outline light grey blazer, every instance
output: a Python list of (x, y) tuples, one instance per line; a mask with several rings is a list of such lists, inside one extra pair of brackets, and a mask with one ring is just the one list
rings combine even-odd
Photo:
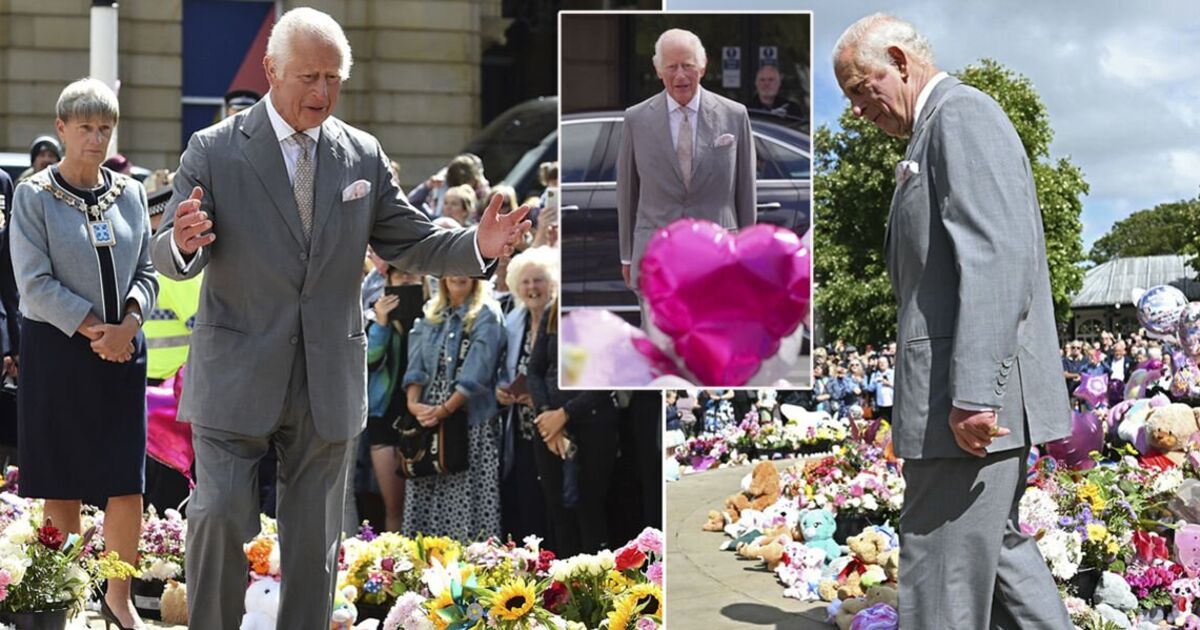
[(905, 458), (970, 457), (956, 445), (947, 423), (953, 400), (999, 407), (998, 423), (1012, 434), (996, 440), (988, 450), (994, 452), (1064, 437), (1070, 431), (1070, 411), (1060, 365), (1041, 214), (1029, 161), (1012, 124), (993, 98), (950, 77), (936, 85), (914, 128), (905, 159), (915, 161), (920, 172), (897, 184), (891, 206), (886, 239), (887, 265), (898, 304), (898, 334), (893, 436), (896, 455)]
[[(68, 337), (73, 336), (89, 312), (106, 322), (102, 285), (105, 281), (99, 253), (88, 235), (88, 221), (85, 213), (55, 196), (74, 196), (53, 182), (49, 167), (22, 181), (16, 188), (9, 235), (14, 276), (21, 298), (21, 310), (24, 317), (53, 325)], [(113, 181), (111, 192), (121, 191), (104, 211), (104, 219), (110, 222), (117, 243), (111, 247), (115, 288), (119, 301), (114, 318), (119, 320), (129, 299), (136, 300), (144, 316), (148, 316), (155, 304), (159, 284), (150, 260), (150, 232), (145, 190), (137, 180), (106, 170)]]
[[(381, 257), (413, 273), (478, 276), (482, 272), (475, 253), (474, 229), (449, 231), (438, 228), (409, 204), (390, 176), (387, 158), (376, 138), (331, 116), (323, 123), (317, 148), (314, 214), (311, 247), (306, 246), (283, 156), (263, 102), (194, 134), (182, 159), (164, 221), (153, 240), (151, 251), (156, 268), (175, 280), (194, 276), (206, 267), (178, 417), (206, 427), (254, 436), (268, 435), (281, 416), (294, 359), (303, 351), (307, 363), (308, 389), (315, 426), (322, 437), (331, 441), (347, 439), (361, 431), (366, 419), (366, 345), (360, 292), (364, 257), (368, 241)], [(211, 216), (216, 242), (203, 249), (186, 273), (180, 273), (170, 247), (175, 210), (196, 184), (205, 190), (202, 207)], [(369, 195), (343, 201), (343, 189), (361, 178), (371, 183)]]
[[(620, 259), (631, 261), (631, 279), (636, 287), (640, 261), (653, 232), (681, 218), (704, 219), (734, 230), (750, 226), (756, 223), (756, 158), (750, 122), (745, 106), (708, 91), (701, 92), (693, 156), (690, 189), (685, 189), (670, 130), (666, 91), (626, 109), (621, 149), (618, 156), (617, 193)], [(717, 147), (717, 139), (729, 133), (734, 141)]]

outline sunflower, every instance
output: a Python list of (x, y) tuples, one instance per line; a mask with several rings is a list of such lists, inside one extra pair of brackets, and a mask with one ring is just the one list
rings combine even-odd
[(660, 617), (662, 616), (662, 594), (660, 586), (650, 583), (644, 583), (633, 586), (628, 592), (627, 597), (635, 602), (636, 608), (639, 614)]
[(532, 585), (519, 578), (514, 582), (507, 584), (499, 590), (493, 601), (491, 612), (497, 619), (505, 621), (516, 621), (524, 618), (533, 610), (536, 600), (536, 594)]
[(632, 627), (632, 623), (637, 614), (636, 608), (637, 604), (636, 598), (631, 596), (626, 596), (617, 599), (614, 603), (614, 610), (608, 613), (608, 630), (628, 630)]
[(426, 604), (429, 612), (429, 618), (433, 623), (437, 630), (444, 630), (448, 627), (449, 623), (439, 614), (441, 610), (456, 606), (449, 589), (445, 589), (441, 594)]
[(437, 558), (444, 566), (455, 560), (458, 556), (458, 551), (455, 542), (448, 538), (442, 537), (426, 537), (421, 539), (420, 544), (424, 551), (424, 557), (427, 563), (432, 564), (432, 560)]

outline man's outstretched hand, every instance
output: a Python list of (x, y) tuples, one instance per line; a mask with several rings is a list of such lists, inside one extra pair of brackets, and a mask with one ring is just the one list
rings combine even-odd
[(479, 251), (483, 257), (492, 259), (512, 254), (516, 245), (532, 227), (531, 222), (525, 219), (530, 210), (529, 206), (523, 206), (512, 212), (502, 215), (498, 213), (504, 198), (501, 193), (492, 194), (489, 204), (485, 210), (479, 223), (477, 235)]
[(202, 188), (195, 186), (189, 198), (179, 203), (175, 214), (173, 230), (173, 237), (179, 252), (185, 256), (191, 256), (201, 247), (206, 246), (215, 241), (215, 233), (203, 234), (211, 230), (213, 225), (206, 212), (200, 211), (201, 203), (204, 193)]

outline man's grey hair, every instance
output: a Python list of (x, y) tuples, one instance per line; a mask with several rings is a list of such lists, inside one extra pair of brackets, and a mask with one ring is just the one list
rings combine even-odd
[(329, 14), (307, 7), (301, 7), (290, 10), (283, 15), (273, 27), (268, 40), (266, 56), (274, 60), (282, 70), (287, 66), (297, 35), (306, 35), (317, 38), (337, 48), (341, 59), (339, 74), (342, 80), (348, 79), (353, 62), (350, 44), (341, 26)]
[(675, 28), (665, 31), (661, 34), (655, 44), (652, 60), (655, 70), (661, 70), (662, 56), (662, 48), (668, 43), (679, 43), (691, 47), (696, 57), (699, 68), (703, 70), (706, 66), (707, 62), (706, 52), (700, 39), (697, 35), (689, 31)]
[(918, 32), (912, 24), (896, 17), (881, 13), (877, 13), (862, 18), (849, 27), (840, 37), (833, 50), (833, 61), (836, 66), (847, 48), (853, 49), (855, 58), (863, 67), (872, 69), (892, 65), (892, 61), (887, 52), (888, 48), (895, 46), (899, 47), (916, 59), (929, 65), (934, 65), (934, 56), (928, 40)]
[(119, 104), (115, 93), (103, 82), (98, 79), (88, 77), (74, 82), (66, 86), (61, 93), (56, 104), (56, 117), (64, 122), (75, 120), (95, 120), (110, 121), (115, 125), (119, 118)]

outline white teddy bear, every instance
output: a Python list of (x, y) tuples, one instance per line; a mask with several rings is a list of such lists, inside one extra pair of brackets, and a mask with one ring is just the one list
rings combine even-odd
[(256, 577), (254, 581), (248, 586), (245, 597), (245, 612), (239, 630), (275, 630), (279, 605), (280, 589), (280, 583), (277, 579), (269, 577)]

